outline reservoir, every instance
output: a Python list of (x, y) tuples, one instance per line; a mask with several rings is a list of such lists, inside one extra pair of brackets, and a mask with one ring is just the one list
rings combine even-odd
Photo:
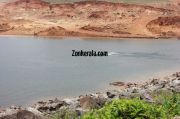
[[(61, 97), (59, 98), (78, 96), (82, 94), (84, 95), (88, 93), (102, 91), (106, 90), (110, 83), (114, 81), (135, 82), (149, 79), (149, 77), (168, 72), (179, 71), (180, 67), (180, 40), (174, 39), (130, 39), (90, 38), (44, 38), (20, 36), (1, 36), (0, 39), (0, 106), (9, 106), (13, 104), (18, 105), (25, 105), (34, 100), (38, 100), (55, 97)], [(72, 57), (72, 50), (97, 51), (108, 51), (109, 56), (101, 57)]]

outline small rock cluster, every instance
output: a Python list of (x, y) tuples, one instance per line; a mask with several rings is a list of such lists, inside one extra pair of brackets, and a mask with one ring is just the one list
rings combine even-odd
[[(53, 113), (62, 109), (68, 109), (73, 111), (80, 115), (85, 112), (88, 111), (93, 108), (101, 108), (105, 103), (114, 99), (128, 98), (129, 99), (136, 97), (140, 97), (140, 99), (144, 100), (151, 103), (154, 102), (154, 101), (151, 95), (151, 92), (155, 91), (166, 90), (174, 92), (180, 92), (180, 72), (177, 72), (172, 75), (162, 78), (159, 79), (155, 78), (151, 80), (147, 81), (142, 84), (131, 83), (117, 82), (112, 83), (109, 85), (118, 86), (117, 90), (110, 90), (106, 92), (101, 92), (78, 97), (60, 100), (56, 98), (54, 100), (44, 101), (40, 101), (31, 107), (27, 108), (26, 110), (33, 113), (37, 115), (49, 114), (49, 115)], [(21, 107), (10, 107), (12, 108), (7, 108), (5, 112), (0, 109), (0, 117), (4, 115), (7, 115), (19, 112), (19, 110), (23, 110), (22, 109)]]
[[(15, 106), (13, 105), (9, 107), (5, 109), (6, 108), (1, 108), (0, 106), (0, 117), (4, 117), (4, 116), (8, 115), (12, 115), (12, 114), (16, 113), (21, 110), (21, 107)], [(0, 118), (0, 119), (1, 119), (2, 118)]]

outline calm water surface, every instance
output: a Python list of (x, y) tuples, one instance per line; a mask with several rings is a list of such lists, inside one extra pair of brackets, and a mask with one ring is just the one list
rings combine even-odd
[[(79, 38), (67, 38), (61, 39), (43, 38), (25, 37), (5, 36), (1, 36), (0, 39), (0, 106), (7, 106), (13, 104), (20, 105), (24, 105), (32, 101), (48, 97), (60, 97), (76, 96), (81, 94), (85, 94), (89, 92), (95, 92), (106, 89), (105, 86), (114, 81), (138, 81), (142, 78), (146, 79), (146, 76), (153, 76), (159, 72), (177, 70), (180, 66), (180, 40), (166, 40), (128, 39), (113, 40), (92, 39), (94, 40), (88, 39), (84, 40)], [(71, 57), (72, 50), (103, 50), (108, 51), (111, 55), (107, 57)]]

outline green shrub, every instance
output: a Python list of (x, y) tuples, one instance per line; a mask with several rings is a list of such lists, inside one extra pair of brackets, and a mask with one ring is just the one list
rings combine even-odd
[(166, 113), (161, 106), (157, 106), (153, 104), (150, 104), (138, 99), (133, 99), (129, 100), (127, 99), (123, 99), (121, 100), (115, 100), (110, 103), (106, 104), (102, 109), (92, 111), (86, 114), (81, 118), (84, 119), (167, 119)]
[(163, 110), (165, 110), (166, 111), (166, 115), (170, 117), (178, 115), (179, 117), (180, 113), (180, 93), (175, 93), (175, 92), (173, 93), (172, 91), (164, 90), (158, 90), (160, 91), (156, 91), (152, 93), (153, 97), (154, 101), (155, 99), (155, 104), (161, 106), (162, 106)]
[(178, 93), (172, 93), (167, 94), (167, 92), (156, 92), (158, 93), (153, 93), (154, 96), (153, 97), (155, 101), (154, 103), (148, 103), (142, 100), (135, 98), (137, 99), (120, 99), (114, 100), (111, 102), (107, 103), (100, 109), (95, 109), (91, 111), (86, 113), (80, 117), (77, 116), (76, 112), (73, 112), (69, 110), (62, 110), (58, 112), (57, 112), (53, 115), (53, 119), (80, 119), (78, 118), (85, 119), (171, 119), (171, 118), (176, 116), (180, 116), (180, 94)]
[(162, 103), (162, 105), (163, 109), (167, 112), (165, 113), (170, 117), (175, 116), (177, 116), (175, 115), (180, 116), (180, 94), (176, 93), (173, 93), (171, 97), (170, 96), (164, 97), (164, 99)]
[(76, 119), (78, 117), (77, 113), (68, 109), (62, 109), (58, 111), (51, 116), (52, 118), (53, 119)]

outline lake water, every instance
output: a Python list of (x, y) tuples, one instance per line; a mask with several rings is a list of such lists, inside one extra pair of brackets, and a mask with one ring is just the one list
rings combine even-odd
[[(110, 39), (112, 40), (95, 39), (67, 38), (61, 39), (45, 38), (29, 37), (7, 36), (1, 36), (0, 39), (0, 106), (7, 106), (13, 104), (20, 105), (24, 105), (34, 100), (53, 97), (69, 97), (87, 93), (100, 91), (106, 89), (109, 83), (115, 81), (139, 81), (143, 79), (148, 79), (149, 76), (154, 76), (159, 73), (177, 70), (180, 66), (180, 40), (165, 40), (131, 39)], [(111, 55), (107, 57), (72, 57), (72, 50), (102, 50), (108, 51)]]

